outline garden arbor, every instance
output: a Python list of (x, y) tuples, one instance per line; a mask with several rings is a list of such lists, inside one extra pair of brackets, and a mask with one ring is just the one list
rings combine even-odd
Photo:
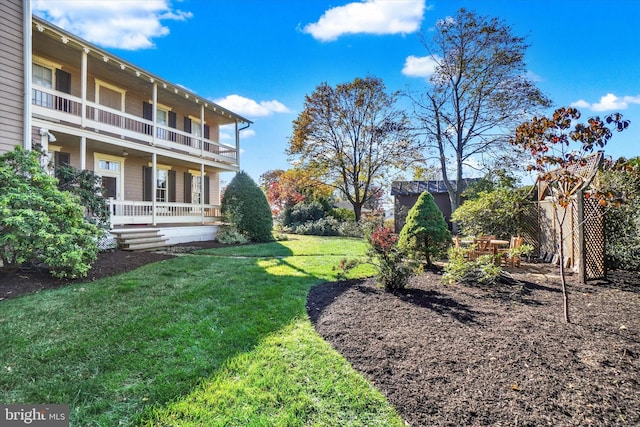
[[(606, 276), (605, 258), (604, 209), (596, 199), (585, 196), (596, 179), (599, 168), (603, 161), (603, 151), (598, 151), (584, 158), (584, 162), (568, 170), (557, 169), (549, 173), (556, 175), (563, 174), (571, 174), (573, 178), (573, 187), (569, 189), (571, 199), (565, 208), (558, 205), (557, 196), (547, 181), (538, 180), (538, 204), (537, 209), (539, 228), (538, 245), (540, 252), (540, 256), (555, 263), (563, 262), (565, 267), (573, 269), (578, 275), (579, 281), (583, 283), (592, 279), (600, 279)], [(560, 235), (560, 226), (564, 237), (562, 242), (564, 258), (560, 259), (557, 250), (557, 241)], [(559, 216), (565, 221), (558, 221), (553, 209), (559, 209)]]

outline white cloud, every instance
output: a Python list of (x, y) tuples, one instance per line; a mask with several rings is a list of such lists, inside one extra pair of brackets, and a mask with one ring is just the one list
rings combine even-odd
[(410, 77), (428, 77), (434, 73), (438, 62), (441, 58), (437, 56), (416, 57), (412, 55), (406, 58), (405, 64), (402, 70), (402, 73)]
[(571, 106), (571, 107), (582, 108), (580, 109), (590, 108), (590, 104), (586, 101), (582, 99), (572, 103)]
[(301, 31), (312, 35), (315, 39), (322, 41), (333, 41), (345, 34), (365, 33), (370, 34), (406, 34), (416, 32), (420, 27), (426, 7), (425, 0), (366, 0), (362, 2), (353, 2), (345, 5), (332, 8), (326, 11), (317, 22), (308, 24)]
[(34, 14), (41, 16), (56, 25), (91, 42), (107, 48), (115, 48), (131, 50), (150, 48), (154, 46), (153, 38), (169, 35), (169, 28), (163, 25), (163, 21), (171, 20), (178, 21), (184, 21), (192, 17), (192, 13), (179, 10), (172, 10), (168, 0), (91, 1), (65, 0), (34, 0), (33, 5)]
[[(224, 143), (233, 145), (235, 142), (235, 125), (226, 125), (220, 126), (219, 135), (219, 140)], [(240, 132), (240, 138), (244, 139), (255, 137), (256, 133), (253, 129), (245, 129)]]
[(240, 134), (241, 138), (250, 138), (255, 136), (256, 134), (256, 132), (252, 129), (247, 129), (240, 132)]
[(600, 98), (599, 102), (591, 104), (586, 101), (581, 99), (571, 104), (571, 106), (581, 108), (587, 108), (593, 111), (599, 112), (619, 110), (623, 110), (628, 108), (630, 104), (640, 104), (640, 95), (636, 96), (630, 96), (618, 97), (612, 93), (608, 93)]
[(276, 100), (256, 102), (255, 100), (250, 99), (234, 94), (221, 99), (213, 100), (217, 104), (234, 112), (240, 115), (251, 117), (260, 117), (269, 116), (275, 113), (288, 113), (291, 111), (283, 104)]

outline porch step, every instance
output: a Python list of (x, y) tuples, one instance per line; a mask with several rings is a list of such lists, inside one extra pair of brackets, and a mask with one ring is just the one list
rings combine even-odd
[(128, 251), (149, 251), (160, 250), (166, 247), (166, 243), (169, 239), (160, 234), (158, 229), (148, 229), (146, 230), (129, 230), (111, 231), (116, 237), (120, 249)]

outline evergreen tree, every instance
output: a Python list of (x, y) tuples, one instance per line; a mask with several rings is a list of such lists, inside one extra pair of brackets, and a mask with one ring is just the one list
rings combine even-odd
[(221, 212), (226, 221), (235, 226), (239, 232), (246, 236), (251, 242), (265, 242), (274, 240), (272, 234), (273, 220), (270, 208), (265, 195), (251, 177), (243, 171), (239, 171), (225, 190), (221, 203)]
[(431, 266), (431, 258), (443, 251), (451, 240), (451, 236), (443, 215), (435, 203), (433, 196), (428, 192), (422, 192), (414, 206), (409, 210), (405, 225), (401, 231), (398, 244), (400, 248), (410, 253), (418, 253), (423, 255), (426, 261), (428, 266)]

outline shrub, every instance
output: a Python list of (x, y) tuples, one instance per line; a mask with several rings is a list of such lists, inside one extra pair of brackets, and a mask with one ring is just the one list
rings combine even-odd
[(391, 229), (383, 227), (379, 227), (368, 237), (369, 247), (368, 254), (370, 259), (377, 270), (377, 275), (378, 283), (389, 291), (405, 288), (412, 273), (412, 269), (406, 260), (406, 256), (404, 252), (398, 248), (397, 243), (398, 239)]
[(462, 233), (468, 235), (494, 235), (499, 238), (521, 235), (522, 218), (526, 207), (526, 200), (524, 191), (501, 187), (491, 191), (482, 191), (478, 193), (475, 199), (466, 201), (454, 211), (451, 218), (453, 222), (457, 223)]
[(607, 210), (605, 218), (606, 260), (607, 268), (614, 269), (623, 269), (631, 271), (640, 271), (640, 158), (636, 158), (629, 161), (630, 168), (626, 172), (614, 171), (606, 171), (601, 175), (603, 190), (614, 194), (621, 195), (624, 202), (617, 206), (612, 206)]
[(219, 243), (226, 244), (244, 244), (248, 242), (247, 238), (243, 235), (232, 225), (223, 225), (219, 227), (216, 237)]
[(324, 218), (325, 214), (323, 206), (319, 202), (316, 201), (312, 202), (301, 202), (290, 208), (285, 208), (282, 214), (281, 221), (282, 226), (294, 228), (300, 225), (318, 220)]
[(344, 221), (346, 222), (341, 222), (338, 226), (339, 235), (346, 237), (364, 237), (364, 233), (362, 225), (357, 223), (354, 221)]
[(15, 270), (27, 263), (47, 265), (54, 277), (81, 277), (86, 275), (97, 256), (97, 240), (103, 232), (94, 225), (85, 220), (83, 216), (84, 209), (77, 197), (68, 192), (58, 190), (56, 179), (48, 175), (41, 166), (40, 159), (41, 153), (16, 147), (14, 151), (8, 152), (0, 157), (0, 256), (5, 270)]
[(442, 253), (451, 241), (451, 236), (444, 218), (441, 212), (436, 205), (432, 195), (427, 192), (422, 192), (414, 206), (409, 210), (405, 224), (400, 233), (399, 244), (400, 248), (408, 252), (422, 255), (430, 267), (431, 264), (431, 258)]
[(465, 259), (465, 255), (468, 250), (459, 248), (450, 248), (448, 251), (448, 261), (445, 266), (442, 281), (448, 284), (463, 283), (489, 285), (496, 283), (500, 275), (502, 270), (500, 266), (496, 264), (496, 258), (492, 255), (483, 255), (474, 260)]
[(353, 210), (346, 208), (332, 208), (328, 213), (328, 215), (342, 222), (355, 222), (355, 214)]
[(69, 166), (61, 166), (56, 171), (56, 176), (58, 179), (58, 188), (62, 191), (67, 191), (79, 197), (82, 205), (86, 208), (85, 217), (86, 220), (104, 228), (108, 227), (110, 214), (103, 196), (103, 191), (101, 178), (92, 171), (86, 170), (79, 170)]
[(340, 235), (339, 228), (340, 223), (334, 218), (322, 218), (315, 221), (308, 221), (293, 228), (293, 232), (296, 234), (324, 236), (336, 236)]
[(255, 182), (245, 172), (240, 171), (232, 180), (225, 190), (221, 203), (221, 211), (223, 216), (226, 221), (235, 226), (238, 231), (247, 237), (250, 241), (257, 242), (265, 242), (274, 240), (272, 235), (273, 221), (270, 208), (265, 195)]

